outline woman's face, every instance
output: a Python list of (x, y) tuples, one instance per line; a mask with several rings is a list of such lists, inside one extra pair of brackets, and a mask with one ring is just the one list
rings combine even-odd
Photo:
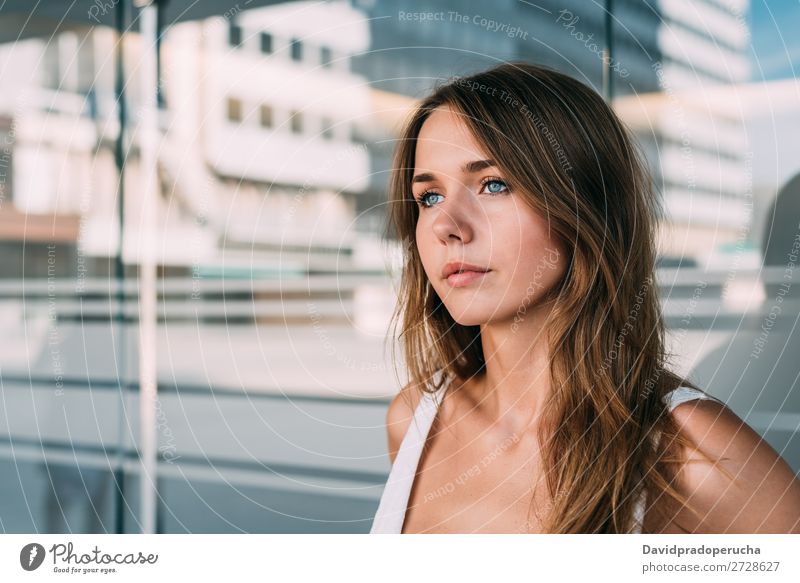
[[(521, 194), (510, 191), (498, 169), (490, 162), (481, 162), (489, 158), (456, 113), (449, 107), (443, 106), (436, 109), (424, 122), (417, 140), (412, 191), (419, 207), (419, 216), (416, 228), (416, 243), (426, 273), (434, 289), (453, 318), (463, 326), (506, 322), (516, 330), (548, 291), (562, 279), (566, 263), (563, 250), (549, 234), (547, 221), (524, 202)], [(445, 270), (450, 262), (470, 264), (486, 272), (471, 271), (445, 278)]]

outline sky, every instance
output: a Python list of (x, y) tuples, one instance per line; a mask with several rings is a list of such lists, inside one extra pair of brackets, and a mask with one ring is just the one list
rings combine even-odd
[(783, 79), (800, 76), (800, 5), (800, 0), (751, 0), (750, 7), (752, 42), (750, 54), (751, 66), (751, 77), (753, 81)]

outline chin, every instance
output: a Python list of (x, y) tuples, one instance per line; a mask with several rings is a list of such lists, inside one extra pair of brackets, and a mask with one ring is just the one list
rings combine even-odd
[(470, 318), (458, 317), (454, 317), (454, 320), (459, 324), (466, 327), (473, 326), (478, 326), (486, 323), (486, 319)]
[(493, 312), (492, 308), (482, 308), (472, 305), (460, 309), (447, 307), (448, 311), (452, 318), (459, 324), (463, 326), (473, 326), (486, 324), (493, 320), (498, 320), (498, 314)]

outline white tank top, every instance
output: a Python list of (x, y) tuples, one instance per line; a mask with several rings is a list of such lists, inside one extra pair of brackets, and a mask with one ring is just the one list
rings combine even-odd
[[(410, 495), (424, 445), (447, 385), (445, 384), (433, 393), (425, 393), (418, 403), (412, 420), (400, 446), (381, 497), (378, 509), (374, 518), (370, 534), (401, 534)], [(704, 392), (688, 387), (678, 387), (664, 397), (670, 411), (684, 402), (699, 399), (710, 399), (722, 402)], [(635, 507), (633, 521), (629, 532), (635, 534), (641, 533), (645, 510), (646, 492), (642, 491)]]

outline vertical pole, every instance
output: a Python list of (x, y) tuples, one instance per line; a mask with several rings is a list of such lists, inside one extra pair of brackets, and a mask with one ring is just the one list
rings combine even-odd
[(140, 419), (140, 457), (141, 529), (144, 534), (155, 533), (157, 459), (155, 413), (157, 394), (156, 361), (157, 322), (156, 273), (156, 227), (157, 219), (156, 208), (158, 196), (157, 169), (158, 124), (157, 107), (157, 6), (151, 1), (140, 11), (141, 59), (141, 115), (139, 128), (142, 214), (140, 223), (139, 302), (139, 365), (140, 387), (139, 399)]
[(114, 473), (114, 481), (116, 488), (114, 499), (114, 531), (118, 534), (124, 533), (125, 511), (125, 477), (124, 466), (127, 448), (126, 444), (125, 417), (127, 390), (127, 342), (128, 328), (125, 315), (125, 301), (124, 290), (125, 278), (123, 253), (124, 239), (124, 203), (125, 197), (124, 182), (125, 170), (124, 166), (127, 117), (124, 88), (125, 83), (123, 39), (126, 22), (126, 1), (119, 1), (115, 10), (116, 45), (115, 50), (115, 97), (117, 108), (119, 129), (115, 145), (115, 163), (118, 179), (117, 195), (118, 239), (114, 266), (116, 286), (116, 313), (114, 318), (116, 337), (116, 350), (118, 366), (119, 395), (117, 451)]
[(613, 79), (611, 66), (614, 53), (613, 36), (613, 0), (605, 0), (604, 28), (605, 38), (605, 43), (602, 74), (603, 88), (603, 93), (606, 100), (610, 105), (614, 95)]

